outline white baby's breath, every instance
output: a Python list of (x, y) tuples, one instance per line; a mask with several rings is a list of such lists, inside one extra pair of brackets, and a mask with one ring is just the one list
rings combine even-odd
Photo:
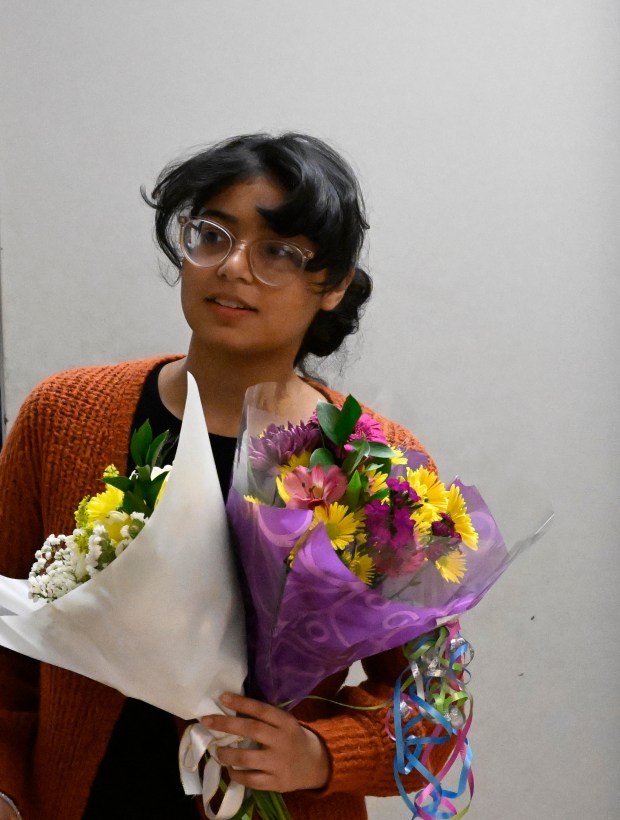
[(80, 582), (80, 574), (76, 572), (77, 568), (74, 551), (70, 537), (51, 535), (44, 543), (41, 549), (35, 553), (35, 561), (29, 575), (29, 594), (31, 598), (53, 600), (60, 597), (75, 588)]
[[(124, 494), (111, 485), (104, 492), (83, 498), (76, 511), (75, 516), (78, 526), (71, 535), (50, 535), (35, 555), (35, 559), (29, 574), (29, 596), (34, 599), (40, 598), (51, 601), (61, 597), (105, 568), (122, 553), (144, 528), (148, 516), (142, 512), (127, 512), (122, 503)], [(168, 474), (171, 468), (169, 464), (164, 467), (152, 466), (151, 477), (155, 478), (163, 473)], [(111, 464), (104, 472), (104, 477), (118, 477), (118, 471)], [(168, 479), (167, 474), (154, 505), (160, 500)]]

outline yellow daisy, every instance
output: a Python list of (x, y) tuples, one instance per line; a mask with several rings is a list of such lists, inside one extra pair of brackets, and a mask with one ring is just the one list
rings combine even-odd
[(287, 463), (283, 465), (279, 468), (279, 478), (282, 479), (290, 472), (298, 466), (308, 467), (309, 465), (311, 455), (310, 451), (303, 451), (300, 455), (293, 454)]
[(402, 451), (396, 448), (392, 448), (395, 454), (391, 459), (391, 463), (394, 465), (402, 465), (407, 463), (407, 459), (404, 455)]
[(407, 469), (407, 481), (420, 497), (424, 505), (432, 508), (436, 511), (445, 511), (447, 500), (447, 494), (445, 486), (440, 480), (437, 474), (423, 467), (420, 467), (415, 470)]
[(455, 526), (457, 533), (461, 536), (463, 544), (473, 550), (477, 550), (478, 542), (478, 534), (472, 524), (470, 516), (468, 515), (465, 501), (457, 485), (452, 485), (448, 492), (446, 511), (450, 516)]
[(367, 555), (360, 555), (352, 556), (348, 553), (343, 554), (343, 561), (348, 567), (364, 584), (369, 585), (373, 583), (376, 571), (374, 563), (371, 557)]
[(314, 511), (314, 522), (323, 523), (327, 534), (334, 548), (338, 550), (346, 547), (354, 538), (363, 521), (363, 515), (359, 512), (349, 512), (347, 506), (335, 502), (326, 507), (316, 507)]
[(466, 567), (466, 560), (464, 555), (460, 551), (456, 550), (447, 553), (435, 561), (436, 566), (445, 581), (458, 583), (465, 573)]
[(114, 511), (122, 504), (124, 495), (122, 491), (115, 487), (108, 485), (105, 491), (94, 496), (89, 499), (84, 506), (84, 511), (87, 517), (87, 526), (92, 527), (99, 522), (103, 523), (109, 514)]
[(380, 472), (376, 469), (364, 470), (364, 472), (368, 479), (368, 491), (370, 495), (373, 495), (387, 489), (387, 483), (388, 475), (384, 473)]

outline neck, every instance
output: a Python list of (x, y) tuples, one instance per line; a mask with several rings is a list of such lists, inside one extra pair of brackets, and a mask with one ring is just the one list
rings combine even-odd
[(279, 382), (288, 384), (303, 395), (304, 401), (308, 403), (308, 388), (294, 371), (292, 362), (261, 361), (253, 357), (231, 355), (226, 351), (201, 349), (192, 341), (186, 357), (168, 364), (162, 369), (159, 380), (159, 390), (163, 403), (176, 417), (182, 417), (187, 391), (187, 372), (191, 373), (196, 380), (202, 400), (207, 426), (210, 432), (228, 436), (236, 436), (239, 431), (245, 393), (250, 386), (264, 382)]

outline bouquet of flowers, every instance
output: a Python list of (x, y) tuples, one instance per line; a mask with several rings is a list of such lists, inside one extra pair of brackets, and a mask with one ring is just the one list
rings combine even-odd
[[(226, 514), (196, 382), (189, 376), (187, 401), (174, 465), (169, 471), (158, 466), (165, 442), (162, 437), (152, 442), (148, 428), (142, 428), (133, 439), (132, 454), (138, 468), (129, 478), (109, 466), (103, 478), (108, 488), (102, 493), (82, 500), (76, 512), (77, 527), (71, 535), (50, 536), (39, 551), (29, 579), (0, 578), (0, 644), (30, 657), (77, 672), (188, 720), (219, 712), (218, 698), (226, 690), (241, 692), (246, 674), (246, 650), (242, 602), (230, 546)], [(206, 731), (199, 723), (191, 724), (183, 740), (180, 755), (182, 780), (187, 794), (202, 794), (209, 817), (233, 816), (242, 804), (245, 790), (233, 783), (218, 814), (211, 813), (210, 802), (219, 788), (221, 767), (212, 755), (206, 763), (203, 786), (197, 773), (200, 762), (195, 756), (192, 730), (203, 736)], [(211, 733), (206, 739), (206, 747), (243, 743), (237, 737)]]
[(106, 490), (94, 496), (84, 496), (75, 512), (76, 528), (71, 535), (50, 535), (36, 555), (29, 577), (30, 595), (33, 600), (41, 599), (50, 602), (61, 597), (105, 568), (129, 546), (130, 542), (138, 536), (160, 500), (171, 465), (161, 466), (160, 462), (168, 436), (167, 431), (154, 440), (148, 420), (132, 435), (130, 449), (136, 468), (129, 477), (121, 476), (114, 465), (108, 465), (101, 479), (107, 486)]
[[(341, 408), (320, 401), (313, 416), (303, 423), (266, 423), (264, 394), (274, 390), (261, 384), (246, 395), (246, 430), (240, 441), (227, 508), (252, 610), (247, 623), (250, 691), (271, 703), (292, 707), (309, 694), (326, 677), (358, 660), (403, 645), (410, 667), (396, 684), (395, 697), (385, 728), (395, 741), (397, 779), (417, 768), (430, 784), (411, 802), (399, 781), (402, 795), (417, 816), (455, 817), (456, 811), (450, 799), (473, 787), (467, 732), (472, 717), (465, 685), (471, 649), (458, 632), (457, 616), (475, 605), (515, 557), (507, 551), (495, 522), (477, 490), (456, 480), (447, 486), (426, 465), (426, 456), (416, 451), (403, 452), (390, 447), (379, 426), (350, 395)], [(437, 777), (427, 769), (431, 746), (447, 742), (454, 744), (447, 764)], [(440, 782), (459, 755), (464, 763), (457, 792), (448, 792)], [(416, 737), (416, 724), (423, 718), (434, 720), (437, 728), (431, 737)]]

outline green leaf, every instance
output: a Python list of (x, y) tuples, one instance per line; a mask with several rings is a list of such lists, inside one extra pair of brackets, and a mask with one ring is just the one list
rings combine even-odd
[(117, 488), (123, 492), (125, 492), (132, 487), (132, 483), (130, 479), (126, 477), (122, 476), (109, 476), (101, 479), (104, 484), (110, 485)]
[(369, 446), (367, 440), (362, 439), (351, 442), (352, 450), (346, 457), (343, 463), (342, 468), (345, 473), (349, 475), (354, 471), (363, 459), (367, 457)]
[(370, 470), (374, 469), (389, 476), (391, 472), (392, 465), (389, 459), (374, 459), (368, 462), (364, 465), (366, 469)]
[(317, 403), (316, 410), (317, 418), (320, 426), (325, 436), (336, 444), (340, 444), (335, 440), (337, 422), (338, 423), (340, 412), (336, 406), (326, 401), (321, 401)]
[(312, 453), (309, 462), (309, 467), (310, 469), (319, 464), (325, 467), (329, 467), (335, 463), (335, 458), (332, 452), (326, 448), (319, 448)]
[(137, 485), (140, 484), (146, 484), (150, 482), (151, 476), (151, 468), (148, 466), (137, 466), (136, 471), (138, 481), (134, 483)]
[(373, 457), (391, 459), (396, 455), (395, 451), (387, 445), (379, 442), (369, 442), (370, 449), (368, 454)]
[(168, 475), (168, 472), (164, 472), (151, 481), (145, 491), (145, 499), (152, 512), (154, 508), (157, 497), (162, 486)]
[(322, 401), (317, 404), (316, 411), (319, 424), (325, 436), (338, 446), (344, 445), (355, 428), (356, 423), (362, 413), (361, 408), (355, 397), (348, 395), (340, 411), (335, 405)]
[(160, 466), (158, 461), (169, 436), (169, 430), (167, 430), (155, 438), (149, 447), (146, 455), (145, 464), (152, 467), (156, 466)]
[(354, 510), (357, 508), (362, 487), (360, 475), (358, 472), (354, 472), (348, 484), (344, 497), (344, 502), (350, 509)]
[(130, 450), (132, 458), (136, 466), (145, 464), (148, 450), (153, 438), (151, 425), (147, 419), (138, 430), (134, 431), (131, 438), (130, 445)]
[(127, 491), (124, 496), (122, 508), (126, 513), (137, 512), (148, 514), (149, 510), (144, 498), (140, 485), (135, 485), (134, 491)]
[(346, 399), (340, 412), (335, 431), (339, 444), (344, 444), (354, 431), (357, 422), (362, 414), (361, 406), (353, 396), (349, 394)]

